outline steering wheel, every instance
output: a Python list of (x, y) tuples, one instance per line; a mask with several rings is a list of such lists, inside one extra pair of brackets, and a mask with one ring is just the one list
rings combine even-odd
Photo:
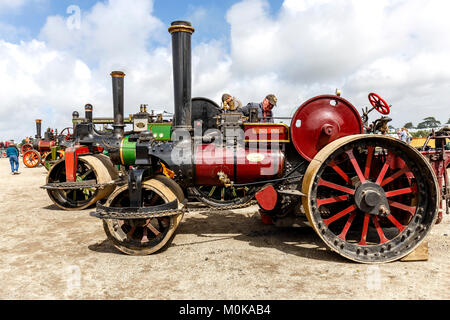
[[(71, 127), (67, 127), (65, 128), (61, 131), (60, 136), (62, 136), (68, 141), (73, 139), (73, 128)], [(65, 135), (64, 132), (67, 131), (67, 132)]]
[(374, 93), (370, 93), (368, 97), (369, 101), (374, 108), (380, 113), (384, 115), (388, 115), (390, 112), (390, 108), (386, 101), (379, 96), (378, 94)]

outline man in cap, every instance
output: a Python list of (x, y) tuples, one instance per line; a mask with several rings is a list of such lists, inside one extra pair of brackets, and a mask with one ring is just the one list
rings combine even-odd
[(246, 116), (250, 116), (250, 111), (251, 109), (255, 109), (257, 110), (258, 118), (260, 122), (268, 122), (272, 123), (274, 122), (273, 118), (273, 114), (272, 110), (275, 105), (276, 107), (277, 101), (277, 97), (273, 94), (268, 94), (261, 103), (250, 103), (248, 104), (244, 107), (239, 110)]
[(19, 152), (15, 144), (10, 144), (7, 149), (6, 152), (6, 156), (9, 157), (11, 169), (12, 174), (19, 174), (18, 170), (19, 166), (19, 160), (18, 162)]
[(242, 107), (242, 103), (234, 97), (229, 94), (225, 93), (222, 96), (222, 106), (223, 110), (232, 111), (234, 111)]

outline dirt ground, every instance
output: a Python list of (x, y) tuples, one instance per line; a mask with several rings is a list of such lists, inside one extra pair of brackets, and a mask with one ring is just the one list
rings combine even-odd
[(40, 187), (45, 184), (46, 170), (42, 167), (29, 169), (20, 162), (20, 175), (11, 176), (8, 158), (0, 160), (0, 234), (2, 238), (0, 246), (0, 299), (190, 299), (200, 300), (221, 299), (263, 299), (375, 299), (386, 300), (409, 299), (450, 299), (450, 270), (449, 237), (450, 216), (445, 215), (442, 223), (434, 226), (427, 238), (429, 245), (429, 260), (418, 262), (396, 262), (380, 265), (366, 265), (350, 262), (327, 249), (311, 228), (280, 229), (262, 224), (256, 207), (210, 214), (202, 213), (186, 214), (170, 247), (164, 252), (149, 256), (127, 256), (115, 249), (106, 238), (101, 221), (88, 215), (91, 209), (72, 212), (59, 210)]

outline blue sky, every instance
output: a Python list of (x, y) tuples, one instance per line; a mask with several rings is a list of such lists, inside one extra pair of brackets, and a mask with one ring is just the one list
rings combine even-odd
[[(125, 113), (135, 113), (143, 102), (156, 111), (173, 111), (173, 99), (170, 36), (167, 29), (172, 21), (182, 19), (191, 21), (196, 31), (193, 36), (193, 96), (203, 96), (219, 102), (222, 94), (228, 92), (244, 102), (258, 102), (270, 92), (278, 96), (277, 116), (291, 116), (302, 103), (317, 95), (334, 93), (337, 87), (358, 110), (368, 105), (367, 93), (376, 92), (391, 104), (392, 125), (399, 127), (410, 121), (417, 125), (425, 117), (434, 116), (444, 124), (450, 117), (447, 95), (450, 90), (450, 41), (444, 41), (444, 35), (450, 34), (450, 0), (226, 0), (219, 1), (205, 0), (105, 0), (101, 1), (73, 0), (0, 0), (0, 129), (0, 140), (17, 139), (34, 134), (34, 119), (43, 119), (43, 126), (61, 129), (70, 125), (70, 116), (74, 110), (81, 112), (85, 103), (94, 104), (94, 116), (112, 116), (110, 71), (122, 70), (127, 74), (125, 86)], [(75, 28), (70, 27), (71, 14), (66, 9), (74, 5), (81, 9), (80, 25)]]
[[(227, 11), (231, 6), (240, 1), (236, 0), (193, 0), (189, 1), (183, 0), (155, 0), (153, 5), (154, 15), (167, 25), (174, 20), (192, 18), (197, 10), (202, 9), (207, 15), (207, 19), (202, 17), (201, 23), (196, 25), (198, 36), (192, 40), (197, 42), (202, 41), (206, 41), (211, 38), (222, 39), (226, 39), (229, 35), (229, 26), (224, 18)], [(36, 38), (39, 34), (40, 30), (44, 25), (48, 16), (59, 15), (69, 15), (66, 11), (69, 6), (74, 5), (79, 6), (82, 12), (87, 11), (93, 7), (97, 2), (93, 0), (38, 0), (29, 3), (23, 8), (2, 13), (0, 10), (0, 22), (14, 26), (21, 29), (21, 33), (16, 36), (3, 33), (3, 38), (8, 38), (12, 42)], [(269, 0), (271, 9), (274, 15), (279, 10), (284, 0)], [(108, 2), (106, 0), (98, 2)]]

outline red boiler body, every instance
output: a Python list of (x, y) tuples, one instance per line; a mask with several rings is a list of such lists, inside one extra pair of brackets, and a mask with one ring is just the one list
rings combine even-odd
[(40, 140), (39, 139), (38, 144), (36, 149), (41, 152), (47, 152), (51, 151), (51, 148), (55, 145), (55, 141), (48, 141)]
[(196, 148), (194, 161), (195, 173), (195, 180), (197, 185), (222, 185), (218, 177), (218, 173), (222, 171), (227, 175), (229, 179), (235, 183), (246, 183), (280, 177), (282, 176), (284, 165), (284, 155), (281, 150), (247, 149), (236, 147), (218, 147), (212, 143), (205, 145), (200, 145)]

